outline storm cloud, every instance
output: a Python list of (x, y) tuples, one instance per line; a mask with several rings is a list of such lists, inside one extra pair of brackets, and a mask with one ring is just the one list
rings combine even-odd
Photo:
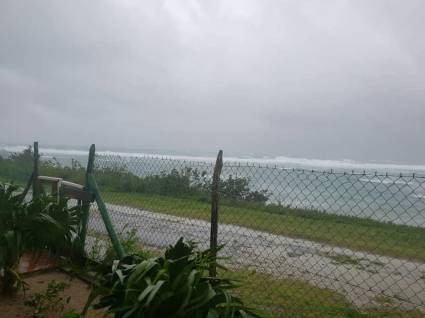
[(90, 1), (18, 1), (1, 0), (0, 8), (0, 143), (28, 143), (37, 139), (44, 144), (69, 145), (83, 145), (91, 143), (113, 147), (192, 150), (197, 151), (224, 149), (228, 153), (270, 155), (288, 155), (311, 158), (338, 159), (347, 158), (365, 161), (391, 161), (407, 163), (425, 163), (425, 2), (421, 0), (397, 1), (342, 0), (310, 1), (229, 0), (145, 1), (128, 0)]

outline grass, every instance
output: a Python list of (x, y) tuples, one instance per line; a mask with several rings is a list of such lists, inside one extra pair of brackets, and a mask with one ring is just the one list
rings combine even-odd
[(362, 270), (366, 271), (370, 273), (378, 273), (378, 268), (381, 268), (385, 265), (382, 262), (374, 260), (370, 260), (367, 258), (350, 256), (350, 255), (339, 254), (329, 253), (322, 253), (322, 255), (332, 260), (333, 264), (343, 265), (356, 268)]
[(238, 291), (239, 295), (248, 305), (259, 309), (261, 313), (264, 317), (271, 318), (283, 317), (290, 318), (300, 318), (304, 317), (313, 318), (376, 318), (380, 317), (393, 318), (425, 318), (424, 314), (417, 310), (405, 310), (398, 308), (388, 299), (384, 303), (377, 301), (378, 307), (359, 310), (355, 308), (348, 302), (344, 296), (334, 291), (327, 289), (321, 289), (304, 282), (287, 279), (281, 279), (277, 280), (268, 275), (245, 270), (220, 272), (220, 274), (240, 281), (241, 285)]
[[(356, 250), (422, 262), (425, 261), (425, 229), (417, 227), (378, 222), (373, 220), (327, 214), (299, 209), (282, 208), (278, 209), (257, 208), (245, 206), (233, 206), (222, 204), (220, 207), (219, 222), (244, 226), (256, 230), (297, 238), (301, 238)], [(104, 192), (103, 197), (109, 203), (118, 204), (184, 217), (209, 221), (210, 217), (210, 203), (192, 198), (182, 198), (138, 193)]]
[[(223, 270), (219, 269), (219, 277), (229, 278), (239, 282), (240, 287), (234, 292), (243, 299), (244, 303), (258, 311), (265, 318), (276, 318), (280, 317), (291, 318), (425, 318), (425, 314), (417, 310), (405, 310), (397, 307), (395, 299), (384, 296), (378, 296), (375, 298), (376, 306), (364, 309), (357, 309), (341, 294), (333, 290), (316, 287), (309, 283), (293, 279), (277, 279), (274, 276), (245, 269), (231, 270)], [(148, 256), (158, 256), (163, 254), (164, 250), (153, 249), (145, 246), (139, 243), (136, 247), (130, 244), (135, 251), (141, 251)], [(101, 234), (98, 238), (105, 238), (105, 234)], [(129, 242), (134, 242), (131, 238)]]
[(358, 266), (362, 260), (365, 260), (362, 258), (357, 258), (347, 255), (340, 254), (332, 255), (329, 254), (325, 256), (331, 259), (332, 259), (333, 263), (337, 264), (348, 265), (354, 265)]

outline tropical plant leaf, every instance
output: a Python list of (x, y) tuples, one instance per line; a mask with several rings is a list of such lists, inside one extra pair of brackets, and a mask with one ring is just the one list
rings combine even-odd
[(81, 218), (81, 209), (78, 207), (68, 208), (67, 199), (62, 197), (58, 202), (56, 198), (45, 196), (39, 198), (28, 202), (22, 202), (17, 186), (0, 184), (0, 276), (4, 292), (10, 292), (17, 287), (22, 287), (21, 280), (16, 273), (15, 269), (23, 253), (27, 251), (35, 253), (44, 252), (48, 252), (52, 255), (56, 254), (58, 255), (71, 253), (74, 249)]
[(100, 274), (95, 286), (100, 299), (94, 308), (105, 308), (117, 318), (134, 318), (138, 317), (151, 318), (157, 317), (172, 318), (206, 318), (259, 317), (255, 312), (245, 306), (240, 299), (231, 295), (230, 291), (236, 287), (236, 283), (228, 279), (214, 278), (208, 276), (208, 270), (211, 264), (216, 262), (211, 250), (197, 251), (194, 242), (185, 242), (182, 238), (177, 241), (175, 245), (168, 248), (164, 257), (159, 257), (143, 260), (127, 257), (119, 262), (114, 262), (109, 272)]

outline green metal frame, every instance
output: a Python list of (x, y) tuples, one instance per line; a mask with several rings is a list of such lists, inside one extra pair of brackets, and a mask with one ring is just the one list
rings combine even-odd
[[(94, 176), (95, 147), (95, 144), (92, 144), (89, 151), (89, 155), (86, 172), (86, 177), (85, 190), (91, 192), (95, 195), (95, 200), (97, 204), (103, 221), (117, 256), (121, 259), (125, 256), (124, 250), (118, 237), (116, 233), (112, 223), (106, 206), (101, 195)], [(83, 212), (80, 236), (80, 239), (82, 250), (83, 253), (87, 234), (87, 228), (89, 216), (90, 208), (90, 203), (84, 202), (82, 206)]]
[[(120, 260), (125, 256), (125, 252), (112, 224), (107, 208), (102, 197), (95, 179), (94, 172), (95, 150), (95, 146), (93, 143), (90, 148), (86, 172), (84, 190), (93, 194), (109, 237), (110, 237), (113, 247)], [(87, 228), (90, 210), (90, 202), (86, 201), (79, 201), (78, 203), (82, 208), (82, 217), (79, 235), (80, 241), (80, 249), (82, 254), (84, 254), (84, 248), (87, 235)], [(38, 179), (39, 173), (39, 159), (38, 142), (34, 142), (34, 163), (33, 172), (31, 177), (33, 189), (33, 198), (39, 197), (40, 193), (40, 184)]]
[(95, 179), (93, 174), (89, 174), (88, 178), (89, 184), (89, 188), (95, 195), (95, 199), (97, 204), (104, 223), (107, 231), (110, 237), (115, 251), (121, 260), (125, 255), (124, 250), (117, 235), (115, 231), (112, 223), (106, 206), (101, 195), (99, 190)]

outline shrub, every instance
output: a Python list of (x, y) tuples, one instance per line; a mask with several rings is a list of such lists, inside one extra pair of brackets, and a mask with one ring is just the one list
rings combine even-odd
[(20, 194), (16, 194), (18, 187), (11, 185), (4, 185), (0, 184), (0, 281), (2, 285), (2, 292), (9, 293), (24, 286), (23, 285), (19, 275), (15, 270), (23, 253), (27, 251), (36, 253), (46, 251), (54, 255), (67, 254), (72, 253), (80, 223), (80, 216), (81, 212), (79, 207), (68, 208), (66, 199), (62, 199), (58, 202), (56, 198), (50, 197), (44, 197), (22, 204)]
[[(212, 185), (211, 178), (207, 171), (186, 167), (179, 169), (175, 168), (158, 172), (152, 175), (140, 176), (133, 173), (126, 165), (108, 162), (106, 166), (96, 166), (96, 181), (100, 188), (107, 191), (122, 192), (132, 192), (173, 196), (189, 196), (209, 200)], [(232, 204), (251, 203), (265, 205), (271, 194), (266, 190), (252, 190), (250, 184), (250, 179), (243, 177), (235, 177), (231, 175), (220, 180), (220, 194), (223, 199)], [(32, 170), (33, 156), (32, 148), (28, 147), (21, 153), (12, 154), (7, 158), (0, 158), (0, 177), (11, 179), (21, 182), (26, 182)], [(54, 158), (50, 160), (40, 160), (40, 171), (44, 174), (61, 178), (78, 183), (84, 183), (85, 170), (77, 161), (72, 160), (70, 166), (63, 165)]]
[(195, 251), (196, 246), (192, 243), (185, 243), (181, 238), (175, 245), (167, 249), (164, 257), (144, 259), (137, 256), (129, 256), (119, 261), (115, 261), (109, 273), (100, 273), (98, 280), (91, 299), (100, 296), (100, 300), (94, 307), (98, 309), (105, 308), (117, 318), (126, 317), (143, 317), (147, 318), (160, 317), (183, 317), (187, 318), (196, 317), (260, 317), (251, 310), (243, 305), (242, 301), (229, 292), (237, 286), (233, 280), (209, 277), (207, 273), (209, 268), (215, 261), (211, 250), (200, 252)]
[(16, 221), (19, 217), (22, 211), (22, 205), (19, 198), (15, 193), (18, 188), (12, 185), (7, 186), (7, 185), (0, 184), (0, 278), (1, 288), (3, 293), (11, 293), (15, 288), (19, 288), (23, 287), (23, 282), (15, 269), (23, 252), (24, 248), (22, 233), (20, 231), (16, 231)]
[(78, 205), (68, 209), (68, 200), (61, 197), (58, 202), (56, 197), (44, 196), (39, 199), (33, 200), (24, 205), (24, 216), (20, 221), (18, 228), (23, 234), (26, 248), (31, 251), (35, 252), (42, 251), (47, 251), (52, 254), (56, 255), (69, 254), (73, 251), (74, 241), (76, 239), (80, 224), (81, 214), (81, 210)]
[(265, 204), (269, 198), (269, 194), (267, 190), (254, 191), (249, 188), (249, 179), (239, 177), (235, 178), (230, 174), (227, 179), (221, 180), (219, 186), (219, 190), (222, 198), (226, 200), (248, 202), (250, 203)]

